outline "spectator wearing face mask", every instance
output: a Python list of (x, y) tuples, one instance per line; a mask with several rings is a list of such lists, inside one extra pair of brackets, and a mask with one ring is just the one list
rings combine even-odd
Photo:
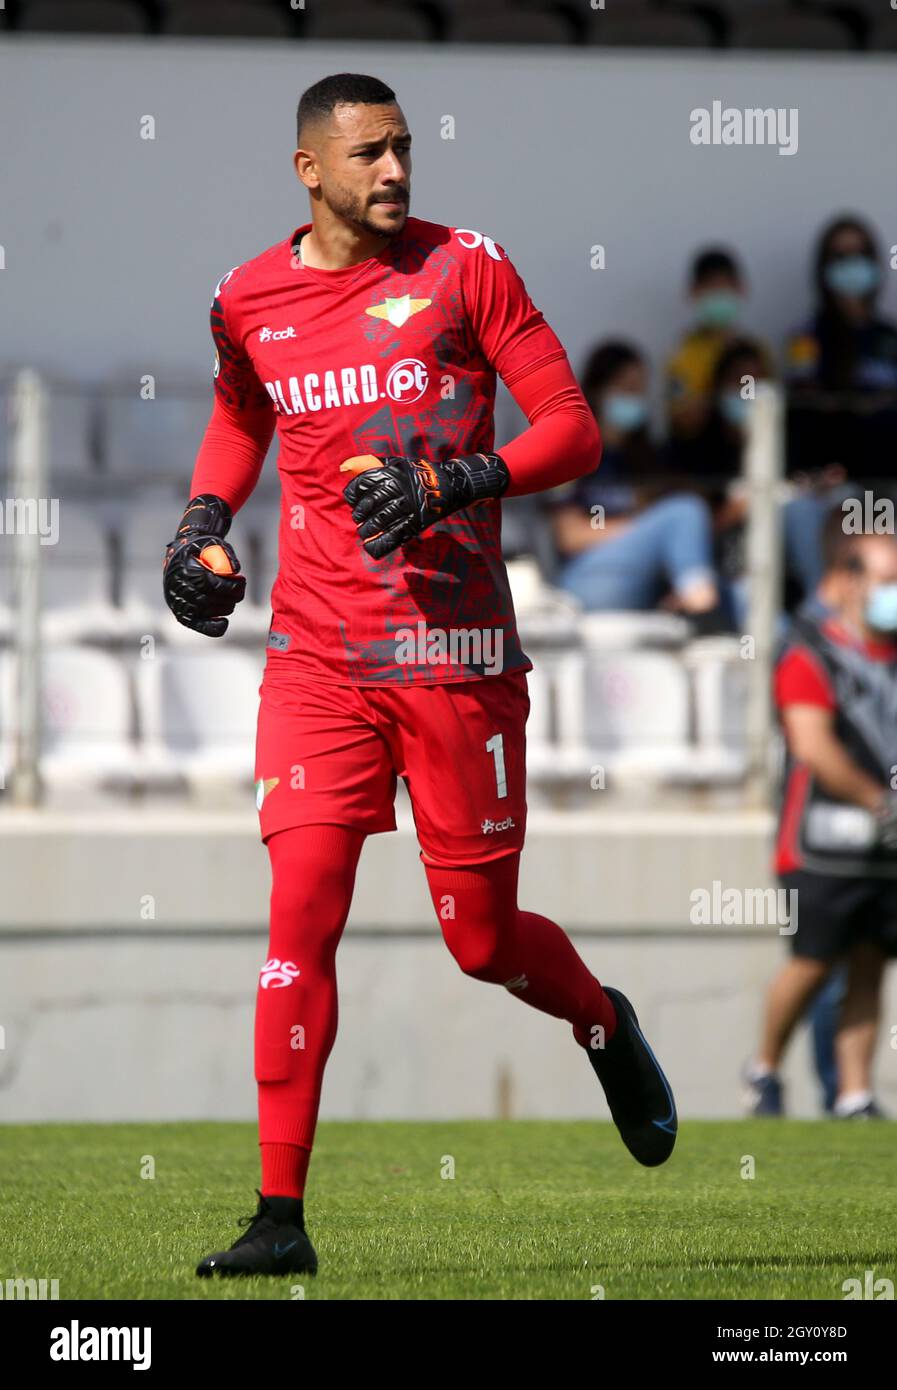
[(742, 477), (743, 458), (751, 407), (757, 383), (770, 378), (768, 358), (761, 344), (753, 339), (737, 337), (721, 350), (708, 382), (706, 417), (701, 429), (688, 438), (675, 437), (670, 440), (669, 454), (672, 467), (714, 498), (724, 497), (733, 481)]
[(830, 527), (823, 602), (796, 619), (785, 652), (777, 664), (774, 691), (786, 745), (786, 762), (776, 846), (776, 869), (781, 886), (791, 895), (791, 960), (779, 970), (768, 990), (759, 1049), (746, 1071), (752, 1114), (783, 1114), (783, 1087), (777, 1071), (795, 1026), (841, 960), (846, 963), (846, 985), (838, 1010), (836, 1034), (837, 1088), (834, 1110), (837, 1116), (875, 1118), (882, 1114), (873, 1096), (872, 1065), (878, 1034), (881, 990), (886, 961), (897, 954), (897, 793), (891, 788), (897, 759), (897, 546), (892, 535), (851, 534)]
[[(669, 432), (673, 439), (691, 439), (700, 433), (708, 423), (714, 403), (713, 380), (721, 355), (743, 332), (740, 325), (746, 299), (746, 283), (734, 256), (723, 248), (708, 248), (698, 253), (692, 264), (689, 282), (689, 299), (692, 309), (693, 323), (668, 361), (666, 368), (666, 388)], [(764, 376), (771, 371), (771, 359), (764, 345), (757, 344), (764, 361)]]
[(706, 502), (693, 492), (675, 491), (648, 433), (648, 371), (642, 354), (629, 344), (613, 341), (596, 346), (589, 359), (582, 382), (583, 391), (599, 423), (603, 441), (602, 463), (594, 472), (554, 490), (546, 499), (560, 565), (555, 581), (579, 599), (587, 610), (650, 610), (665, 596), (671, 606), (691, 616), (697, 631), (712, 630), (719, 624), (719, 593), (713, 565), (712, 519)]
[(829, 486), (848, 476), (858, 480), (893, 479), (897, 437), (897, 326), (878, 314), (877, 303), (883, 280), (882, 261), (873, 231), (859, 217), (843, 216), (830, 223), (820, 236), (815, 256), (814, 277), (817, 301), (813, 317), (787, 340), (785, 355), (786, 378), (789, 388), (788, 470), (804, 485)]

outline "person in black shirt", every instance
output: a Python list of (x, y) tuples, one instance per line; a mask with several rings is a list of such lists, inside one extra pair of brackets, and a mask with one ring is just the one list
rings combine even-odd
[(843, 216), (830, 223), (821, 235), (816, 252), (814, 274), (817, 302), (813, 317), (787, 340), (785, 359), (786, 377), (789, 387), (788, 473), (821, 475), (827, 486), (849, 476), (855, 479), (893, 479), (895, 448), (897, 444), (897, 326), (878, 314), (877, 303), (883, 280), (882, 260), (875, 237), (868, 225), (854, 216)]

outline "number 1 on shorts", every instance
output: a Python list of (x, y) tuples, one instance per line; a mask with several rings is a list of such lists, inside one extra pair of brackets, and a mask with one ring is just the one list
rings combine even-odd
[(490, 738), (485, 744), (486, 751), (493, 754), (495, 766), (497, 794), (498, 799), (507, 796), (507, 785), (503, 746), (503, 736), (500, 732)]

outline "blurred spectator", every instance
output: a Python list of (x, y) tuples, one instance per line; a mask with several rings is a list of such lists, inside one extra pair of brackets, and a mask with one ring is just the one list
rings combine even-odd
[[(690, 439), (699, 434), (707, 424), (713, 404), (712, 387), (714, 375), (722, 352), (742, 335), (739, 325), (746, 297), (746, 283), (735, 257), (726, 249), (710, 248), (698, 253), (690, 269), (689, 294), (695, 322), (667, 362), (666, 381), (669, 427), (672, 438)], [(764, 346), (757, 346), (764, 359), (764, 376), (770, 373), (771, 360)]]
[(710, 621), (718, 610), (718, 587), (713, 567), (711, 514), (706, 502), (694, 493), (677, 492), (663, 496), (676, 484), (667, 476), (648, 432), (648, 372), (642, 353), (624, 342), (606, 342), (593, 350), (582, 381), (583, 390), (598, 421), (604, 444), (599, 469), (548, 494), (554, 539), (562, 561), (556, 582), (580, 599), (588, 610), (649, 610), (671, 590), (671, 605), (690, 615)]
[(897, 326), (877, 315), (876, 305), (883, 278), (882, 261), (874, 234), (864, 222), (854, 217), (839, 217), (824, 230), (817, 245), (814, 274), (817, 303), (812, 320), (789, 338), (786, 349), (786, 377), (789, 387), (788, 470), (806, 486), (808, 474), (824, 487), (848, 475), (858, 479), (894, 479), (894, 452), (897, 447)]
[(881, 1115), (872, 1093), (871, 1068), (877, 1040), (881, 989), (886, 960), (897, 954), (897, 796), (891, 788), (892, 770), (897, 761), (897, 549), (893, 535), (847, 534), (832, 521), (826, 530), (828, 566), (816, 604), (796, 620), (788, 647), (776, 667), (775, 696), (788, 749), (776, 849), (776, 871), (791, 900), (791, 960), (778, 972), (768, 991), (759, 1052), (747, 1071), (752, 1113), (781, 1114), (784, 1108), (778, 1068), (798, 1020), (843, 958), (848, 969), (836, 1034), (837, 1082), (836, 1116), (872, 1118)]
[(770, 375), (768, 358), (761, 344), (755, 340), (739, 337), (730, 342), (719, 354), (708, 383), (706, 416), (702, 427), (689, 438), (675, 437), (670, 442), (670, 460), (677, 473), (685, 476), (717, 504), (725, 499), (732, 483), (742, 477), (743, 455), (751, 406), (757, 382), (768, 379)]

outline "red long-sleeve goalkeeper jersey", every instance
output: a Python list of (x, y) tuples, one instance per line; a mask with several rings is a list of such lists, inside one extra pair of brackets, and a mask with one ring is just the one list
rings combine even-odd
[[(282, 491), (278, 573), (271, 596), (273, 615), (268, 641), (268, 664), (343, 685), (472, 680), (496, 670), (496, 651), (503, 671), (532, 669), (521, 647), (500, 542), (500, 501), (492, 499), (456, 512), (378, 562), (366, 553), (342, 493), (348, 478), (338, 470), (343, 461), (356, 455), (415, 455), (440, 459), (494, 449), (493, 412), (497, 372), (526, 409), (528, 398), (514, 387), (525, 380), (541, 381), (540, 409), (549, 393), (540, 451), (578, 446), (583, 457), (563, 460), (560, 480), (595, 468), (600, 445), (592, 417), (576, 386), (562, 345), (533, 303), (504, 250), (486, 236), (409, 217), (402, 231), (378, 254), (353, 267), (326, 271), (303, 266), (297, 244), (311, 224), (225, 275), (215, 291), (211, 320), (216, 349), (215, 408), (195, 468), (191, 492), (214, 492), (237, 509), (251, 492), (276, 426), (280, 437), (279, 468)], [(487, 661), (478, 660), (476, 642), (452, 635), (489, 632)], [(514, 474), (515, 440), (502, 453)], [(518, 440), (539, 434), (537, 425)]]

